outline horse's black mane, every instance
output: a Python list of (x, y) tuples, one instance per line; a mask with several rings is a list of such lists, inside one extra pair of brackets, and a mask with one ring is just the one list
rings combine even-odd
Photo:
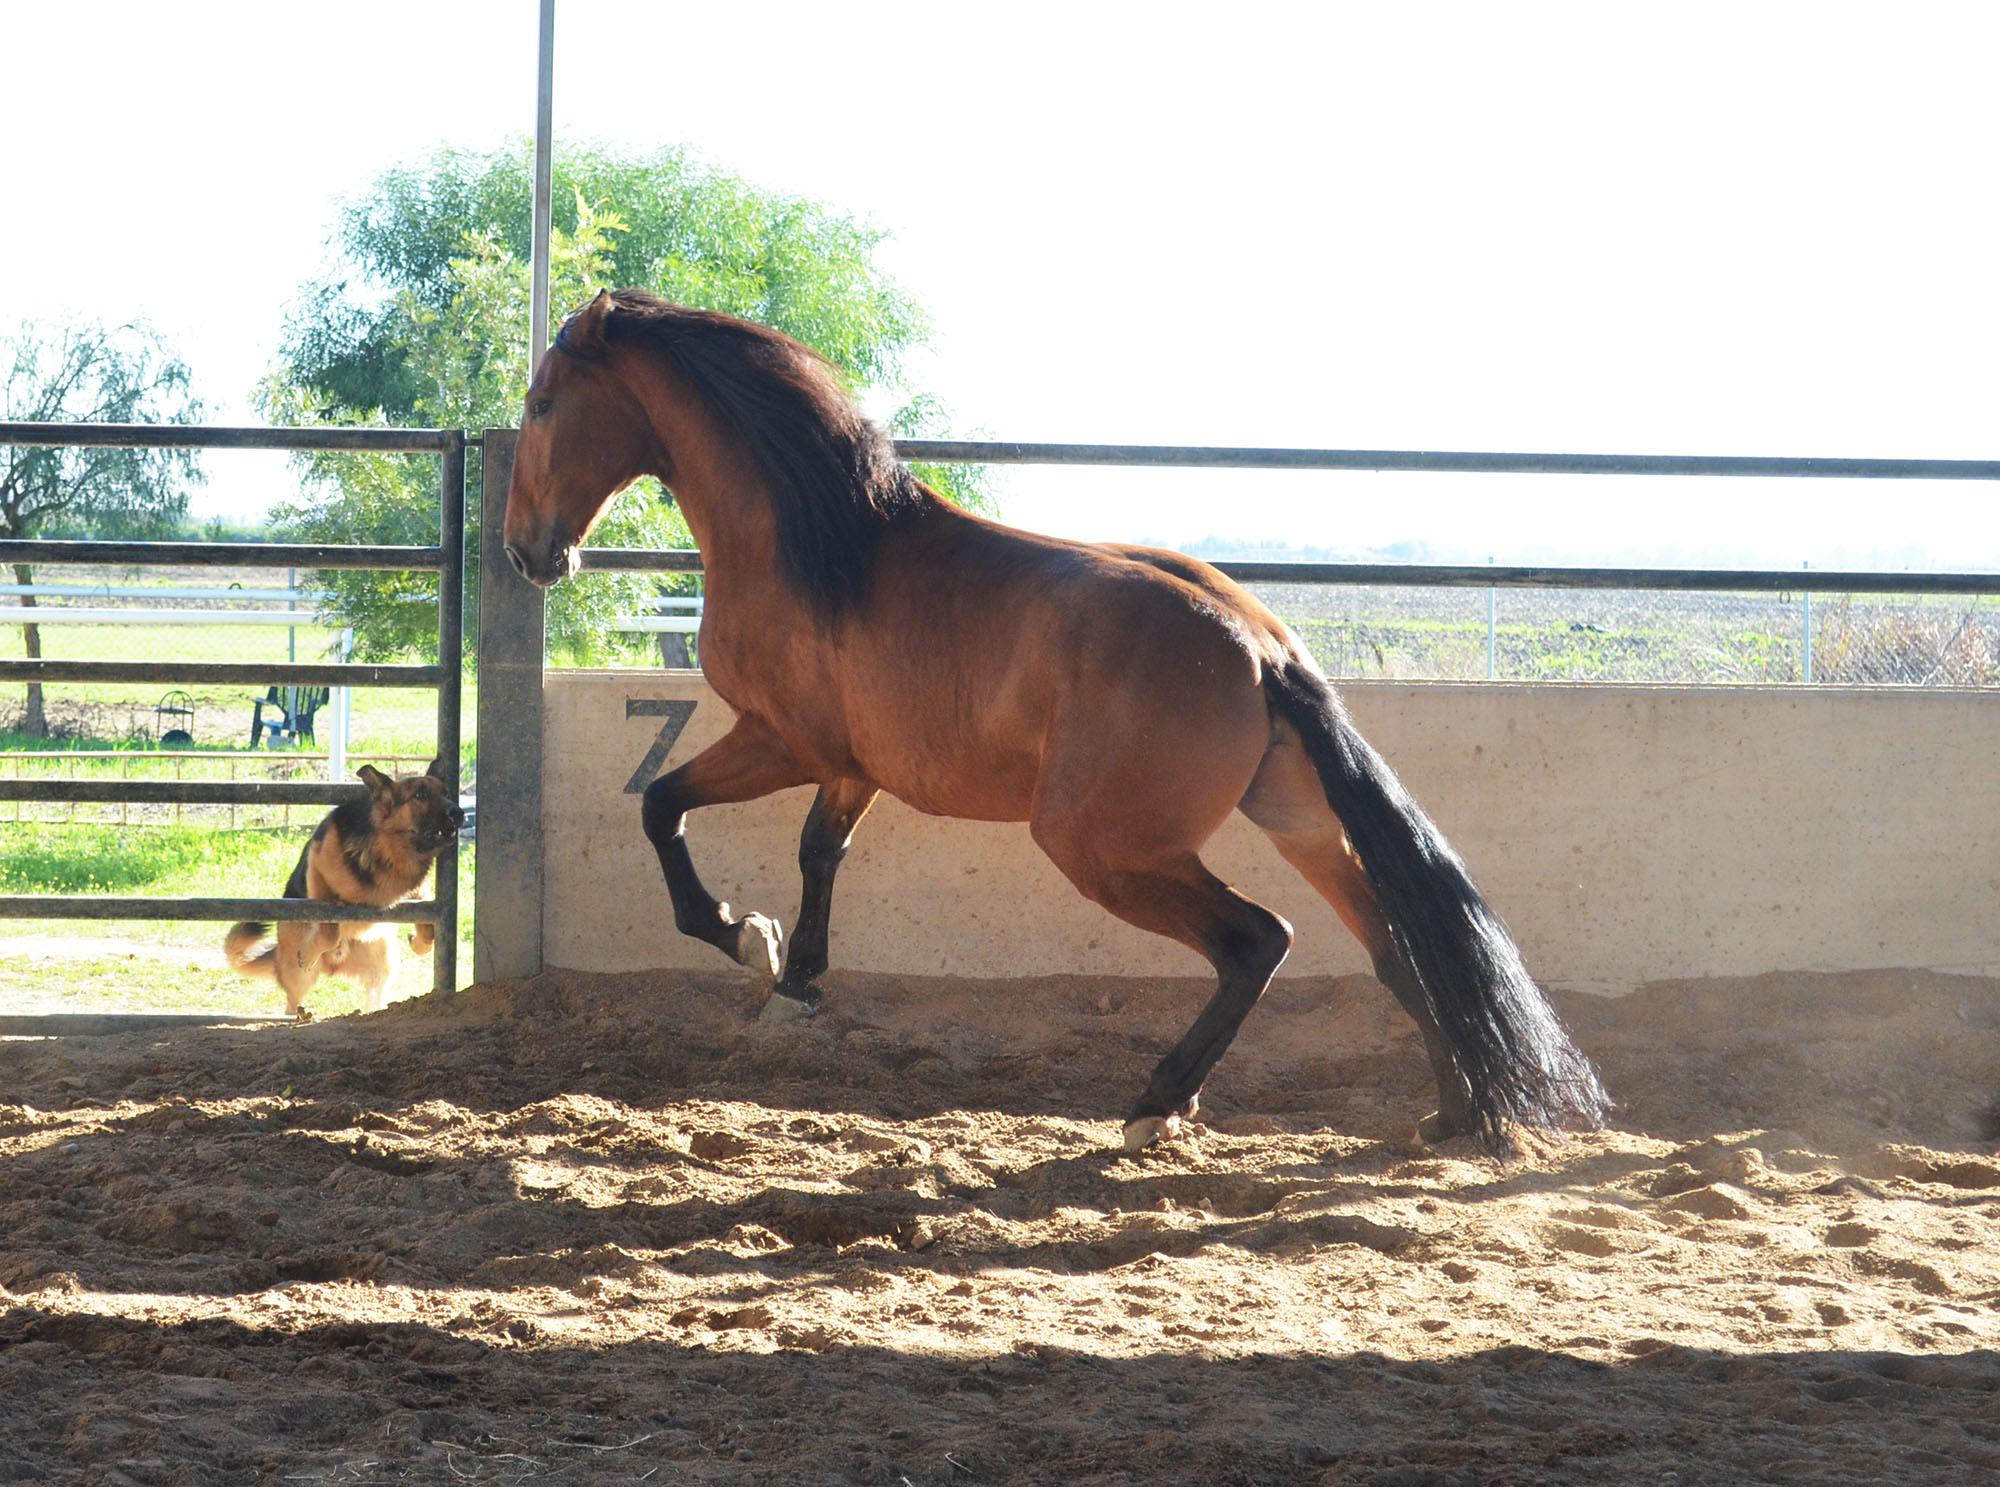
[(722, 314), (674, 305), (644, 290), (613, 290), (614, 312), (602, 320), (607, 341), (630, 341), (656, 350), (691, 381), (713, 413), (743, 440), (762, 475), (774, 508), (780, 563), (822, 623), (831, 623), (866, 598), (878, 539), (886, 528), (919, 515), (938, 500), (897, 458), (888, 435), (853, 406), (834, 368), (811, 349), (773, 329)]

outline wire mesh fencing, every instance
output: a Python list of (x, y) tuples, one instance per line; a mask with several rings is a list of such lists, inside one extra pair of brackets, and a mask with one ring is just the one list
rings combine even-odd
[(1425, 680), (1775, 685), (1800, 683), (1978, 688), (2000, 685), (2000, 599), (1992, 595), (1917, 595), (1534, 588), (1491, 588), (1265, 583), (1249, 587), (1296, 630), (1331, 677)]

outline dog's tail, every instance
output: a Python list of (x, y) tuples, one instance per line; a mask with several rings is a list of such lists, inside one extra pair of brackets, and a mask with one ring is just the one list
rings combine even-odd
[(226, 959), (231, 969), (246, 977), (275, 979), (276, 945), (253, 954), (257, 946), (271, 934), (272, 925), (251, 921), (242, 921), (235, 924), (226, 935), (224, 945)]

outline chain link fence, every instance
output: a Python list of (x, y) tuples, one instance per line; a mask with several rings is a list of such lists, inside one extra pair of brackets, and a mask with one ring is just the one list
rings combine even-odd
[(1993, 596), (1932, 596), (1585, 589), (1364, 586), (1254, 583), (1250, 588), (1300, 634), (1329, 675), (1342, 678), (1620, 683), (1893, 685), (1978, 688), (2000, 685), (2000, 600)]
[[(1683, 590), (1252, 582), (1245, 586), (1298, 632), (1327, 673), (1335, 678), (1526, 682), (1896, 686), (1971, 688), (2000, 686), (2000, 596), (1790, 593)], [(630, 620), (632, 644), (619, 664), (637, 667), (686, 666), (698, 659), (698, 634), (644, 634), (638, 625), (693, 626), (687, 610), (675, 609), (671, 620)]]

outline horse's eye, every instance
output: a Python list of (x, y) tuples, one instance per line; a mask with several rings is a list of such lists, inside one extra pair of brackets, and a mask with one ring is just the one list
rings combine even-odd
[(546, 416), (552, 408), (551, 400), (545, 398), (533, 400), (529, 406), (529, 412), (531, 416), (538, 418)]

